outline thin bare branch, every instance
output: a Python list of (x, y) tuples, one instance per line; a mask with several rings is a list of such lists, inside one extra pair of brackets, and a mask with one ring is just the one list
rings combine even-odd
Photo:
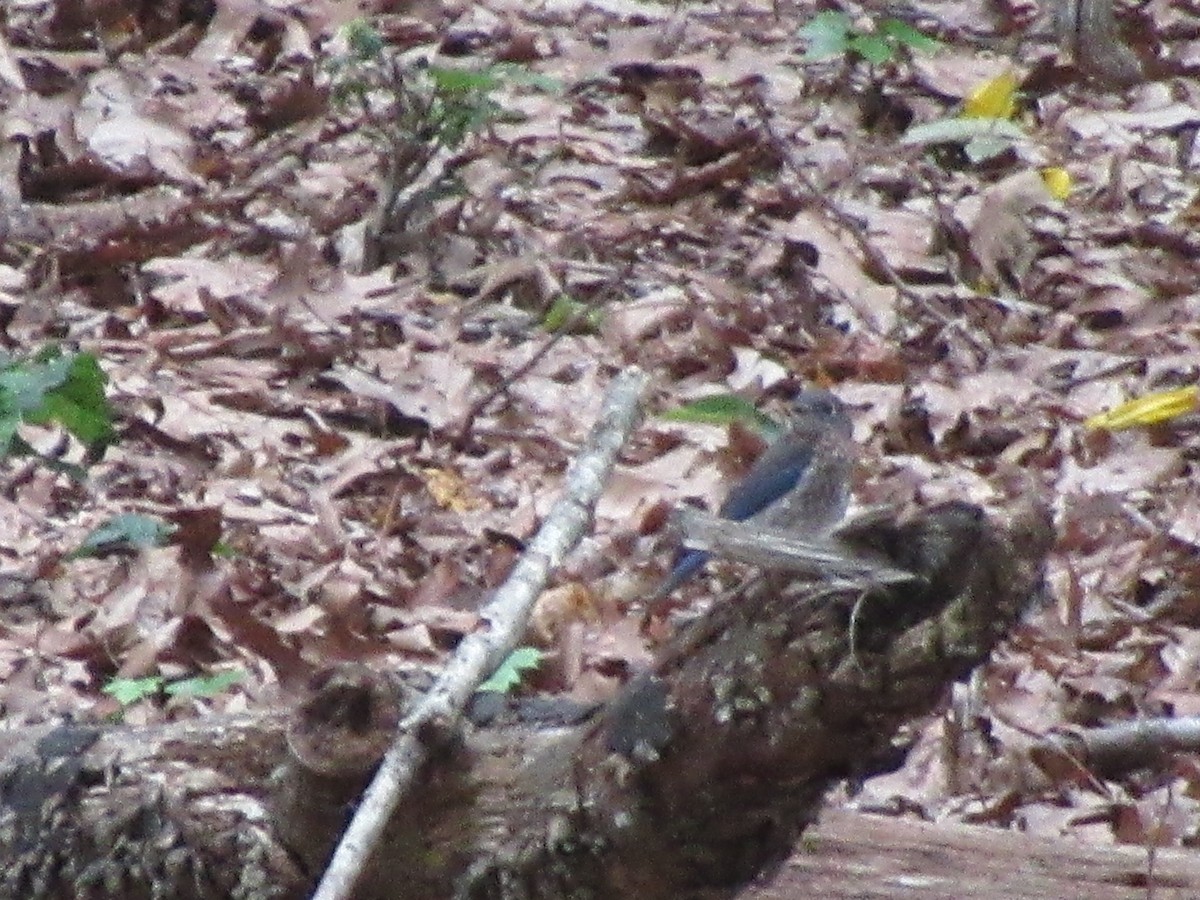
[(640, 418), (640, 401), (648, 376), (632, 367), (614, 378), (599, 418), (584, 447), (568, 470), (563, 493), (508, 578), (481, 612), (482, 628), (464, 639), (439, 679), (400, 727), (398, 737), (381, 764), (314, 895), (314, 900), (346, 900), (351, 897), (363, 864), (378, 841), (388, 821), (431, 749), (431, 734), (448, 734), (460, 719), (465, 706), (477, 688), (518, 644), (534, 604), (552, 571), (583, 536), (622, 445)]

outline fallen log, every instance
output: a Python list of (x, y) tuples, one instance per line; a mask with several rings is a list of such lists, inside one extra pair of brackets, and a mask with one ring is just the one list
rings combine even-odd
[[(366, 867), (354, 896), (368, 898), (729, 897), (788, 858), (801, 832), (816, 819), (824, 792), (833, 781), (895, 765), (894, 737), (901, 724), (932, 709), (948, 685), (984, 659), (1038, 592), (1050, 531), (1037, 515), (997, 525), (975, 507), (953, 502), (900, 522), (876, 519), (847, 540), (917, 578), (883, 586), (767, 574), (681, 632), (656, 662), (604, 708), (545, 727), (520, 720), (416, 737), (435, 748)], [(18, 898), (297, 898), (309, 895), (367, 780), (417, 696), (391, 679), (356, 665), (324, 673), (294, 713), (220, 718), (148, 728), (64, 726), (7, 734), (0, 742), (0, 896)]]
[(1138, 846), (1101, 846), (1066, 837), (1047, 837), (955, 823), (933, 823), (835, 810), (824, 812), (818, 825), (772, 884), (746, 896), (755, 900), (793, 900), (797, 897), (817, 897), (833, 900), (1042, 900), (1080, 896), (1095, 900), (1192, 900), (1200, 895), (1200, 858), (1192, 851), (1160, 848), (1152, 852)]

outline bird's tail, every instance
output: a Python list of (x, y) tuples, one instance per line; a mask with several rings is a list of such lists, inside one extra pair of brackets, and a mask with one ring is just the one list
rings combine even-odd
[(657, 604), (666, 598), (685, 582), (703, 568), (711, 555), (706, 551), (691, 549), (684, 549), (677, 556), (674, 564), (670, 573), (646, 601), (647, 605)]

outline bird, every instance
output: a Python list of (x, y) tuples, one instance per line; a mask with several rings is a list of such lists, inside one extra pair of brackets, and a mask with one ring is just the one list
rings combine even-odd
[[(792, 530), (799, 536), (814, 537), (828, 533), (843, 517), (850, 501), (850, 482), (855, 460), (851, 418), (844, 403), (828, 390), (805, 387), (794, 396), (784, 429), (758, 458), (744, 477), (731, 488), (718, 509), (718, 517), (735, 522), (749, 521), (762, 527)], [(702, 550), (682, 548), (676, 554), (671, 571), (648, 601), (652, 604), (667, 597), (704, 567), (711, 554)]]

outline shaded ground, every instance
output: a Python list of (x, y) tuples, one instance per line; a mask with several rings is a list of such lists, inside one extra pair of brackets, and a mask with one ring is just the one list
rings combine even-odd
[[(133, 721), (274, 703), (319, 666), (354, 658), (405, 669), (433, 666), (473, 624), (480, 596), (499, 582), (546, 509), (615, 369), (638, 363), (656, 376), (655, 411), (720, 390), (769, 403), (801, 381), (823, 381), (853, 405), (864, 458), (858, 501), (901, 503), (959, 497), (994, 507), (1032, 491), (1052, 503), (1060, 536), (1046, 605), (941, 719), (925, 724), (904, 770), (866, 785), (861, 801), (980, 821), (1138, 842), (1156, 828), (1174, 844), (1197, 837), (1196, 759), (1182, 756), (1167, 773), (1110, 783), (1082, 774), (1054, 781), (1027, 762), (1025, 747), (1054, 727), (1198, 710), (1200, 498), (1194, 420), (1145, 432), (1087, 432), (1083, 419), (1132, 395), (1197, 381), (1200, 245), (1195, 233), (1200, 21), (1171, 2), (1150, 2), (1129, 21), (1148, 78), (1123, 93), (1081, 83), (1050, 64), (1055, 48), (1043, 25), (977, 2), (915, 4), (905, 17), (944, 44), (938, 52), (871, 68), (861, 60), (806, 61), (799, 30), (817, 11), (809, 3), (656, 4), (627, 1), (374, 5), (385, 48), (458, 66), (506, 61), (554, 82), (510, 76), (492, 90), (483, 128), (429, 158), (416, 185), (396, 183), (398, 148), (377, 130), (388, 96), (344, 103), (348, 47), (343, 26), (364, 14), (357, 2), (41, 3), (9, 4), (0, 58), (5, 137), (0, 169), (5, 235), (0, 280), (5, 343), (14, 351), (60, 342), (95, 352), (108, 375), (122, 436), (82, 484), (42, 466), (6, 464), (2, 477), (0, 691), (8, 723), (117, 711), (101, 690), (113, 677), (180, 676), (238, 667), (247, 677), (217, 698), (137, 704), (124, 712)], [(713, 501), (753, 444), (743, 433), (650, 419), (629, 451), (587, 541), (541, 605), (533, 641), (553, 652), (534, 687), (600, 698), (646, 660), (670, 619), (639, 633), (637, 600), (666, 564), (665, 509), (682, 496)], [(1013, 146), (992, 161), (973, 165), (959, 148), (905, 142), (908, 126), (954, 115), (970, 90), (1015, 64), (1026, 85)], [(175, 547), (67, 561), (85, 534), (120, 511), (156, 514), (179, 524)], [(1060, 204), (1041, 191), (1037, 167), (1064, 166), (1075, 188)], [(553, 335), (545, 321), (567, 309), (570, 326)], [(380, 211), (390, 187), (404, 212)], [(233, 555), (209, 554), (218, 534)]]

